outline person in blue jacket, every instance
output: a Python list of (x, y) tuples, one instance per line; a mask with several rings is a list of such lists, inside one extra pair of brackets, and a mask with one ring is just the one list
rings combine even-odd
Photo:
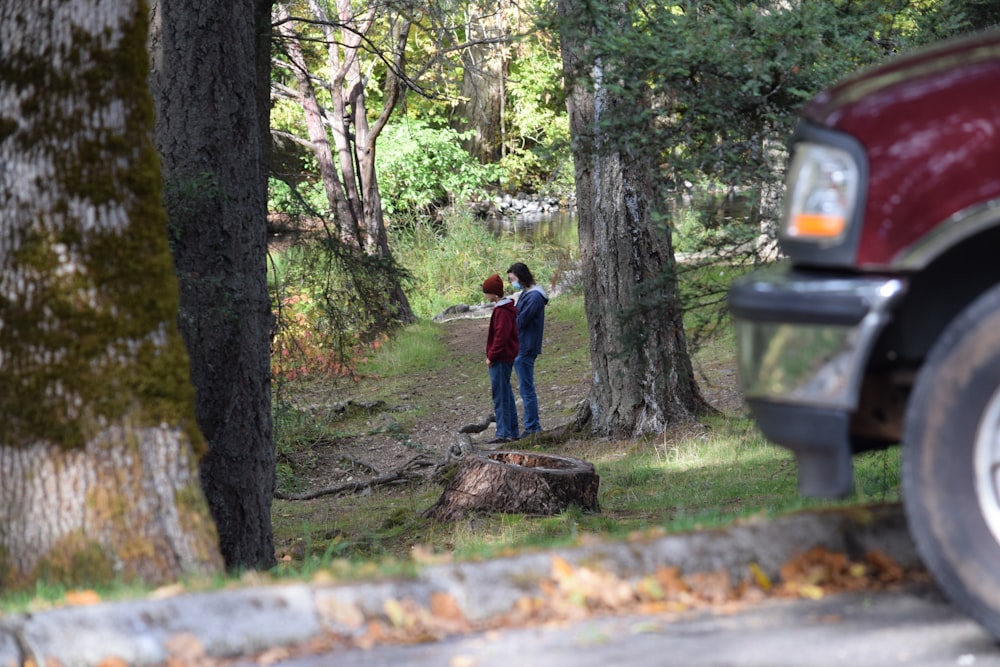
[(514, 363), (514, 370), (519, 380), (519, 391), (523, 405), (523, 437), (542, 431), (539, 419), (538, 404), (534, 378), (534, 369), (536, 358), (541, 352), (544, 329), (545, 309), (549, 299), (544, 290), (536, 284), (534, 277), (529, 268), (523, 263), (518, 262), (511, 265), (508, 271), (508, 277), (514, 290), (522, 290), (517, 302), (517, 324), (519, 343), (519, 351)]

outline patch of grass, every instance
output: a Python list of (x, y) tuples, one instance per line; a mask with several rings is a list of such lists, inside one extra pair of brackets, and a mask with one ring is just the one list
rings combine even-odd
[(373, 354), (359, 364), (359, 371), (367, 375), (385, 377), (418, 372), (438, 366), (447, 350), (441, 339), (442, 335), (442, 325), (428, 320), (421, 320), (414, 324), (403, 328), (397, 334), (377, 348)]
[(406, 291), (412, 308), (419, 318), (429, 319), (448, 307), (458, 304), (476, 304), (485, 302), (481, 289), (482, 281), (493, 273), (499, 273), (506, 281), (506, 270), (515, 261), (522, 261), (531, 267), (539, 284), (545, 284), (578, 255), (576, 248), (569, 250), (539, 243), (528, 243), (513, 233), (495, 235), (479, 220), (466, 213), (447, 216), (440, 224), (418, 223), (394, 231), (394, 255), (409, 272), (412, 278)]
[[(429, 553), (448, 554), (459, 560), (477, 560), (528, 550), (576, 545), (586, 536), (620, 540), (638, 531), (677, 532), (725, 526), (743, 518), (776, 516), (804, 509), (899, 501), (898, 448), (856, 457), (858, 488), (850, 497), (835, 501), (805, 498), (797, 492), (797, 471), (790, 452), (766, 443), (748, 420), (740, 417), (713, 418), (709, 428), (693, 428), (673, 437), (645, 441), (609, 443), (587, 456), (600, 476), (600, 513), (585, 513), (574, 507), (553, 518), (502, 514), (471, 517), (451, 523), (434, 522), (418, 516), (440, 496), (441, 488), (428, 483), (408, 490), (374, 491), (370, 497), (335, 498), (323, 504), (324, 520), (311, 509), (295, 503), (277, 503), (275, 526), (292, 524), (313, 547), (310, 558), (316, 559), (328, 549), (331, 538), (338, 541), (337, 553), (349, 562), (362, 563), (383, 558), (394, 568), (417, 547)], [(292, 522), (282, 520), (282, 516), (298, 517)], [(329, 526), (336, 526), (335, 537), (331, 537)]]

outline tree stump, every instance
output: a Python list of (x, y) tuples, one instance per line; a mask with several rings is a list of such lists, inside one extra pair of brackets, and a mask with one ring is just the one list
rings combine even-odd
[(551, 515), (560, 513), (574, 504), (587, 511), (599, 512), (598, 496), (599, 478), (590, 462), (572, 458), (522, 451), (499, 451), (467, 455), (463, 458), (456, 472), (435, 504), (423, 512), (424, 517), (447, 521), (459, 519), (469, 514), (496, 512)]

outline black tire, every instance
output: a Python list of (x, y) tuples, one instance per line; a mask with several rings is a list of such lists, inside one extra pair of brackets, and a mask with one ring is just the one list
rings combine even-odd
[(903, 435), (902, 466), (903, 497), (911, 532), (923, 560), (950, 600), (1000, 640), (1000, 474), (1000, 342), (1000, 285), (990, 290), (959, 314), (936, 343), (919, 374), (907, 408)]

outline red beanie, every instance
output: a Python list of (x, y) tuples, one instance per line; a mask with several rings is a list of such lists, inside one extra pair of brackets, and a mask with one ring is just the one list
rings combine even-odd
[(504, 293), (504, 286), (502, 280), (498, 274), (494, 274), (485, 280), (482, 287), (484, 293), (494, 294), (499, 297), (502, 297)]

